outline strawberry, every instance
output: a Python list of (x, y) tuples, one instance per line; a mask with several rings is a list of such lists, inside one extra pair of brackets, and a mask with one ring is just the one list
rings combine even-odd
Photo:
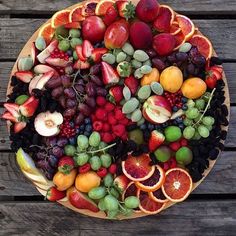
[(17, 133), (18, 133), (26, 127), (27, 123), (25, 122), (18, 122), (14, 124), (14, 132)]
[(79, 22), (71, 22), (66, 24), (63, 26), (67, 29), (77, 29), (81, 28), (81, 23)]
[(18, 119), (11, 114), (10, 112), (6, 111), (6, 113), (5, 111), (1, 117), (2, 118), (8, 120), (9, 120), (15, 123), (16, 122), (18, 122)]
[(115, 86), (111, 88), (110, 87), (109, 94), (115, 99), (113, 100), (117, 103), (121, 103), (120, 102), (123, 98), (123, 87), (119, 85), (117, 85)]
[(100, 62), (103, 55), (104, 54), (108, 52), (108, 49), (104, 48), (95, 48), (92, 52), (91, 57), (90, 55), (89, 62), (90, 60), (94, 63), (96, 63)]
[(4, 106), (7, 110), (8, 111), (12, 114), (12, 116), (18, 119), (20, 115), (19, 110), (20, 106), (14, 103), (4, 103)]
[(53, 186), (54, 187), (52, 187), (47, 191), (46, 198), (50, 201), (54, 201), (52, 202), (57, 201), (63, 199), (66, 195), (66, 191), (60, 191), (56, 189), (57, 188)]
[(31, 96), (24, 104), (20, 106), (20, 111), (22, 115), (26, 117), (30, 117), (33, 116), (38, 107), (39, 103), (39, 100), (37, 99), (33, 96)]
[(165, 136), (163, 134), (156, 130), (155, 130), (151, 132), (151, 137), (150, 135), (148, 146), (149, 144), (149, 150), (152, 152), (156, 150), (160, 145), (164, 143), (165, 139)]
[(127, 20), (132, 19), (135, 17), (135, 7), (132, 3), (130, 0), (130, 2), (126, 1), (117, 1), (117, 6), (119, 14), (119, 15)]
[(70, 173), (71, 171), (75, 166), (75, 164), (73, 158), (68, 156), (63, 156), (65, 157), (61, 157), (58, 164), (58, 171), (64, 174), (66, 174), (66, 175)]
[(77, 45), (75, 49), (76, 49), (76, 53), (80, 61), (84, 61), (82, 62), (86, 61), (86, 58), (83, 54), (82, 45)]
[(130, 76), (126, 78), (125, 77), (124, 83), (130, 90), (133, 96), (137, 91), (139, 86), (139, 82), (134, 76)]
[(118, 16), (118, 12), (115, 5), (112, 6), (107, 9), (107, 10), (105, 15), (103, 19), (104, 23), (108, 26), (112, 24), (115, 20), (116, 22), (116, 20)]
[(208, 75), (206, 78), (205, 83), (207, 84), (208, 88), (212, 89), (216, 87), (217, 79), (216, 75), (212, 73), (213, 74)]
[(221, 66), (213, 66), (208, 68), (207, 67), (206, 74), (206, 75), (211, 77), (212, 75), (216, 75), (215, 76), (217, 80), (221, 80), (223, 77), (223, 67)]
[(73, 66), (74, 69), (79, 69), (77, 70), (82, 69), (86, 69), (90, 68), (90, 64), (86, 61), (83, 61), (79, 59), (79, 60), (76, 61)]
[(34, 74), (30, 71), (19, 71), (15, 73), (16, 78), (20, 80), (25, 83), (29, 83), (34, 76)]
[(82, 46), (82, 53), (85, 58), (89, 58), (92, 54), (93, 50), (94, 52), (94, 48), (93, 45), (89, 42), (91, 41), (85, 40), (84, 39)]
[(118, 83), (120, 79), (118, 75), (117, 71), (114, 70), (112, 66), (105, 62), (101, 62), (102, 70), (103, 81), (105, 85), (109, 84), (113, 84)]
[(209, 69), (214, 70), (215, 70), (219, 72), (221, 74), (223, 74), (223, 67), (221, 66), (215, 66), (217, 65), (213, 66)]

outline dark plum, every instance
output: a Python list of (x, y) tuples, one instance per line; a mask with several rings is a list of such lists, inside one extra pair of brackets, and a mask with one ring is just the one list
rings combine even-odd
[(50, 155), (48, 159), (48, 161), (50, 165), (52, 168), (56, 168), (58, 164), (58, 158), (53, 155)]

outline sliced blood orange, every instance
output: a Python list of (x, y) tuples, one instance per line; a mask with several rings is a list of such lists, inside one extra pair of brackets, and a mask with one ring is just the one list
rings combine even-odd
[(178, 22), (173, 22), (173, 23), (170, 28), (169, 32), (170, 34), (175, 35), (179, 33), (180, 31), (181, 33), (181, 28), (179, 26)]
[(183, 15), (176, 15), (176, 19), (182, 32), (185, 36), (185, 40), (187, 41), (188, 40), (192, 37), (195, 32), (195, 27), (192, 21), (187, 17)]
[(182, 45), (186, 42), (184, 34), (183, 34), (181, 30), (178, 34), (174, 35), (176, 42), (175, 49), (173, 50), (175, 50), (179, 49), (181, 45)]
[(85, 17), (95, 15), (95, 10), (97, 5), (99, 1), (97, 0), (93, 0), (88, 2), (83, 6), (82, 11), (82, 15)]
[(194, 35), (190, 40), (189, 42), (194, 46), (195, 46), (199, 49), (198, 50), (201, 54), (203, 56), (207, 59), (211, 58), (213, 53), (213, 49), (212, 44), (209, 40), (209, 39), (202, 35)]
[(79, 22), (71, 22), (66, 24), (63, 26), (67, 29), (77, 29), (81, 28), (81, 23)]
[(63, 10), (61, 11), (60, 11), (54, 14), (52, 18), (51, 24), (52, 28), (57, 28), (59, 26), (64, 25), (68, 23), (69, 23), (69, 18), (70, 10)]
[(168, 202), (169, 201), (165, 196), (163, 193), (161, 188), (153, 192), (149, 192), (148, 195), (149, 193), (150, 198), (157, 202), (164, 203)]
[(38, 35), (43, 37), (45, 40), (47, 44), (48, 45), (51, 41), (54, 35), (55, 31), (51, 26), (51, 23), (48, 23), (44, 25), (40, 28), (39, 33)]
[(150, 163), (151, 159), (150, 159), (149, 155), (145, 154), (142, 155), (137, 157), (134, 157), (131, 155), (128, 156), (127, 160), (123, 161), (122, 164), (122, 168), (123, 172), (130, 180), (135, 181), (143, 181), (151, 177), (153, 174), (155, 170), (155, 166), (151, 166)]
[(138, 190), (137, 197), (138, 197), (140, 202), (139, 207), (141, 211), (147, 214), (156, 214), (162, 211), (164, 208), (166, 204), (167, 203), (162, 203), (154, 201), (154, 200), (149, 197), (148, 193), (141, 190)]
[(114, 0), (101, 0), (97, 5), (95, 10), (95, 14), (100, 16), (105, 15), (108, 8), (112, 6), (115, 2)]
[(142, 190), (147, 192), (151, 192), (156, 190), (160, 188), (164, 182), (165, 176), (164, 170), (159, 166), (157, 165), (153, 174), (150, 178), (144, 181), (138, 182), (135, 183), (138, 188)]
[(166, 174), (165, 182), (162, 187), (163, 194), (167, 197), (166, 198), (173, 202), (181, 202), (185, 200), (189, 195), (191, 193), (192, 187), (192, 181), (191, 177), (188, 172), (180, 168), (175, 168), (167, 171)]
[(82, 12), (83, 6), (79, 6), (77, 7), (72, 10), (71, 11), (69, 15), (69, 21), (72, 22), (79, 22), (84, 20), (85, 18), (82, 14)]

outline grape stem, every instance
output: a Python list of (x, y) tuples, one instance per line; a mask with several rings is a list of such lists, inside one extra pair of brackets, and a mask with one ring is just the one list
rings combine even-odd
[(199, 120), (194, 124), (193, 125), (192, 127), (194, 127), (199, 124), (204, 116), (210, 105), (212, 99), (215, 91), (217, 89), (215, 88), (214, 87), (213, 91), (212, 91), (209, 99), (207, 105), (204, 110)]
[(116, 145), (116, 143), (114, 143), (108, 146), (98, 150), (90, 151), (86, 152), (89, 154), (92, 154), (104, 151)]

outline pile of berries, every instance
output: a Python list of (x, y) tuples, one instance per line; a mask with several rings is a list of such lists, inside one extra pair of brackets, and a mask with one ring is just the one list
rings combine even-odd
[(65, 52), (62, 51), (57, 48), (50, 54), (51, 58), (58, 58), (63, 59), (67, 61), (69, 61), (69, 55)]

